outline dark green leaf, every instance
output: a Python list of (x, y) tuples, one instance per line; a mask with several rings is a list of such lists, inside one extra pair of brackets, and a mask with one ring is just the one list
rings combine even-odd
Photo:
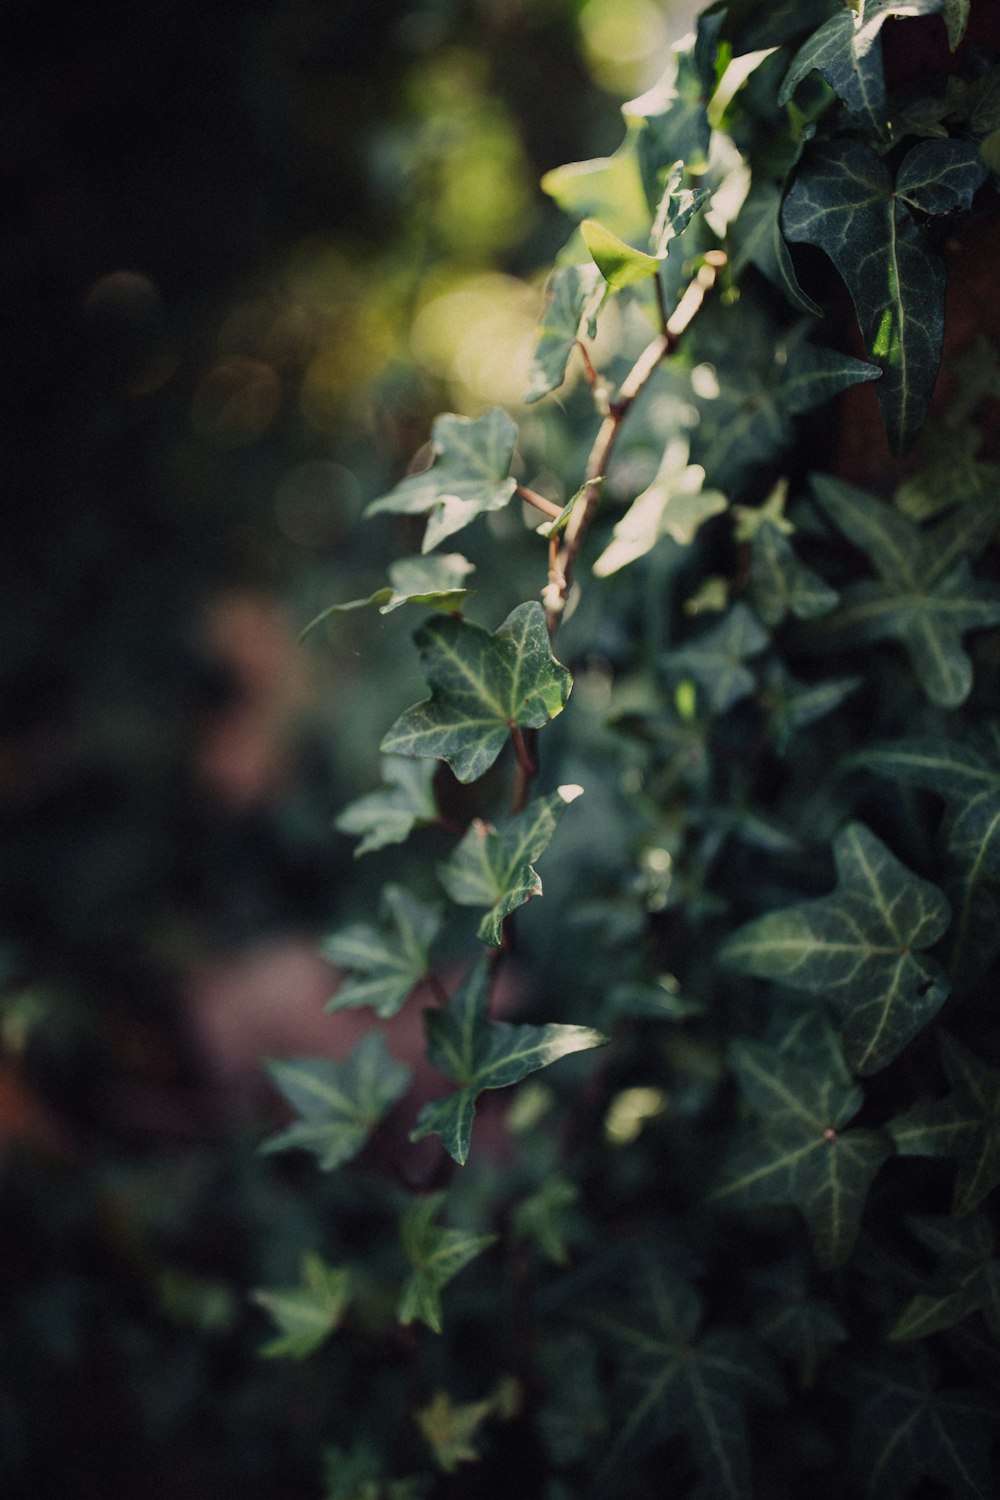
[(366, 1035), (347, 1059), (305, 1058), (276, 1061), (268, 1065), (269, 1074), (287, 1101), (299, 1112), (299, 1119), (260, 1146), (264, 1153), (306, 1148), (315, 1154), (322, 1170), (331, 1170), (360, 1152), (378, 1123), (409, 1086), (412, 1071), (389, 1054), (380, 1032)]
[(517, 1204), (512, 1219), (512, 1230), (516, 1238), (533, 1242), (544, 1257), (558, 1265), (565, 1265), (569, 1258), (567, 1243), (567, 1223), (569, 1214), (580, 1197), (580, 1189), (569, 1178), (556, 1174), (548, 1177), (541, 1188)]
[(506, 1087), (569, 1054), (603, 1045), (608, 1038), (588, 1027), (559, 1025), (520, 1025), (491, 1021), (488, 1016), (489, 968), (485, 960), (476, 965), (445, 1009), (425, 1012), (429, 1059), (443, 1074), (461, 1086), (458, 1092), (424, 1106), (411, 1137), (414, 1141), (428, 1134), (439, 1134), (452, 1157), (462, 1165), (467, 1159), (476, 1098), (484, 1090)]
[(356, 858), (390, 844), (405, 842), (414, 827), (434, 822), (438, 815), (433, 789), (435, 770), (433, 763), (410, 760), (404, 757), (385, 757), (383, 789), (357, 798), (343, 809), (335, 821), (336, 828), (346, 834), (358, 836), (361, 840), (354, 852)]
[(1000, 1070), (988, 1066), (946, 1032), (941, 1034), (940, 1044), (945, 1071), (952, 1091), (940, 1100), (922, 1102), (887, 1126), (900, 1155), (942, 1156), (956, 1159), (960, 1163), (954, 1190), (953, 1213), (959, 1217), (973, 1212), (1000, 1181)]
[(548, 846), (564, 809), (580, 793), (578, 787), (565, 787), (548, 797), (536, 800), (498, 829), (476, 819), (450, 858), (438, 868), (439, 878), (452, 900), (460, 905), (489, 908), (477, 932), (481, 941), (497, 947), (502, 941), (504, 918), (520, 906), (542, 892), (542, 883), (532, 866)]
[(1000, 1261), (994, 1258), (994, 1232), (990, 1221), (985, 1215), (975, 1215), (959, 1223), (950, 1218), (910, 1218), (910, 1226), (917, 1235), (938, 1257), (939, 1264), (930, 1289), (914, 1297), (898, 1317), (887, 1337), (899, 1342), (923, 1338), (959, 1323), (978, 1311), (988, 1310), (994, 1321), (1000, 1304)]
[(950, 990), (940, 963), (920, 953), (941, 938), (951, 918), (948, 903), (936, 887), (909, 872), (866, 827), (855, 822), (840, 832), (833, 847), (839, 882), (833, 895), (765, 915), (737, 930), (722, 946), (722, 962), (749, 973), (827, 996), (844, 1015), (844, 1053), (855, 1072), (873, 1073), (888, 1064), (937, 1012)]
[(424, 904), (398, 885), (385, 886), (381, 897), (379, 925), (354, 924), (331, 935), (322, 945), (325, 957), (350, 972), (326, 1008), (334, 1010), (350, 1007), (370, 1006), (384, 1019), (396, 1014), (414, 988), (428, 972), (430, 948), (440, 927), (441, 915), (440, 906)]
[(769, 733), (779, 754), (787, 754), (794, 734), (833, 711), (861, 686), (863, 679), (859, 677), (829, 679), (813, 684), (804, 684), (792, 678), (783, 667), (777, 664), (766, 676), (765, 702), (770, 712)]
[(435, 1222), (445, 1198), (445, 1193), (436, 1193), (419, 1200), (405, 1212), (400, 1222), (400, 1232), (403, 1248), (413, 1268), (401, 1291), (398, 1307), (399, 1321), (404, 1325), (420, 1319), (438, 1334), (442, 1330), (440, 1291), (473, 1259), (497, 1241), (496, 1234), (475, 1234), (463, 1229), (441, 1228)]
[(821, 315), (821, 308), (802, 291), (796, 278), (790, 254), (781, 231), (780, 220), (782, 193), (778, 184), (762, 179), (754, 182), (737, 218), (730, 230), (735, 252), (733, 259), (733, 274), (738, 277), (747, 263), (753, 263), (763, 275), (783, 292), (791, 304), (802, 311), (817, 316)]
[(780, 624), (789, 612), (801, 619), (813, 619), (828, 613), (837, 604), (839, 596), (799, 559), (788, 539), (777, 526), (770, 522), (765, 522), (756, 529), (751, 551), (750, 598), (756, 612), (765, 624), (773, 628)]
[(570, 673), (552, 656), (543, 609), (536, 601), (518, 605), (494, 634), (461, 619), (436, 618), (416, 632), (415, 639), (432, 696), (406, 711), (385, 735), (381, 750), (413, 757), (435, 757), (447, 760), (461, 782), (475, 781), (495, 762), (514, 726), (538, 728), (560, 712), (568, 699), (571, 683)]
[(723, 618), (689, 645), (671, 651), (664, 657), (664, 664), (672, 678), (690, 676), (703, 691), (709, 711), (722, 714), (736, 702), (753, 692), (756, 684), (754, 673), (745, 663), (765, 650), (770, 640), (768, 633), (744, 604), (738, 603), (731, 608)]
[(429, 515), (422, 550), (426, 553), (484, 512), (500, 509), (508, 503), (516, 488), (516, 480), (508, 474), (517, 438), (517, 428), (501, 407), (496, 407), (477, 420), (448, 413), (435, 418), (431, 439), (434, 461), (429, 469), (407, 476), (393, 490), (368, 505), (366, 516), (384, 512)]
[[(562, 384), (569, 358), (581, 334), (581, 324), (591, 316), (596, 294), (600, 298), (602, 283), (600, 273), (596, 265), (567, 265), (557, 267), (550, 278), (546, 291), (546, 301), (530, 371), (530, 384), (524, 399), (526, 403), (535, 402)], [(590, 328), (591, 337), (597, 331)]]
[(253, 1300), (267, 1312), (280, 1331), (280, 1335), (262, 1346), (260, 1352), (266, 1357), (289, 1357), (302, 1360), (320, 1347), (339, 1324), (351, 1295), (350, 1274), (347, 1270), (329, 1266), (315, 1253), (305, 1253), (302, 1265), (302, 1281), (299, 1286), (282, 1289), (257, 1289), (252, 1294)]

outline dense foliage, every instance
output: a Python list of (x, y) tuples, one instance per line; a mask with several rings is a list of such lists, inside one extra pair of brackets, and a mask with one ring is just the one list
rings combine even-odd
[[(524, 414), (441, 415), (423, 457), (367, 513), (397, 517), (403, 557), (369, 599), (337, 603), (321, 619), (334, 634), (345, 609), (423, 612), (415, 640), (427, 695), (385, 723), (383, 784), (343, 810), (338, 823), (387, 874), (380, 910), (332, 932), (326, 950), (346, 974), (329, 1007), (424, 1008), (427, 1057), (443, 1081), (419, 1107), (409, 1138), (438, 1137), (449, 1157), (411, 1162), (400, 1143), (362, 1150), (408, 1086), (409, 1070), (373, 1033), (343, 1062), (295, 1057), (272, 1067), (294, 1119), (265, 1149), (305, 1148), (343, 1180), (343, 1205), (295, 1286), (260, 1291), (279, 1332), (268, 1353), (312, 1357), (351, 1389), (326, 1456), (328, 1497), (525, 1492), (552, 1497), (661, 1494), (718, 1496), (993, 1494), (998, 1372), (994, 1210), (998, 1041), (989, 1011), (997, 954), (997, 469), (982, 447), (998, 389), (998, 351), (982, 334), (947, 359), (946, 263), (969, 226), (994, 223), (998, 63), (953, 1), (712, 5), (665, 83), (624, 108), (625, 138), (613, 156), (551, 170), (542, 184), (576, 226), (551, 275)], [(469, 528), (486, 594), (473, 596), (470, 559), (441, 548)], [(487, 1115), (484, 1095), (538, 1074)]]

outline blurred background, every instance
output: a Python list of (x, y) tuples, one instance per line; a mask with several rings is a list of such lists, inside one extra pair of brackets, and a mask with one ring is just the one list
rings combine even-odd
[(384, 582), (387, 559), (416, 546), (399, 521), (357, 526), (364, 504), (399, 480), (441, 409), (476, 415), (498, 401), (519, 412), (545, 273), (569, 226), (536, 185), (547, 168), (614, 150), (622, 134), (620, 104), (658, 79), (696, 7), (645, 0), (168, 0), (149, 8), (111, 1), (56, 10), (14, 0), (4, 6), (0, 106), (7, 210), (0, 254), (7, 326), (1, 356), (6, 496), (0, 563), (0, 1209), (4, 1308), (0, 1331), (0, 1480), (12, 1494), (212, 1496), (238, 1484), (243, 1497), (317, 1494), (316, 1456), (336, 1393), (296, 1366), (256, 1358), (264, 1327), (246, 1289), (294, 1278), (302, 1248), (319, 1241), (333, 1190), (307, 1165), (259, 1159), (256, 1148), (275, 1108), (262, 1057), (349, 1045), (347, 1024), (322, 1015), (334, 979), (315, 955), (320, 934), (358, 912), (374, 891), (331, 822), (344, 802), (379, 783), (377, 739), (422, 688), (407, 642), (413, 620), (351, 613), (299, 643), (300, 629), (331, 601), (364, 596)]

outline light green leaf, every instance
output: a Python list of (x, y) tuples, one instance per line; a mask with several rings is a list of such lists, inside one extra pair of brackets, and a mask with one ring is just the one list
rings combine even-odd
[(516, 490), (516, 480), (508, 474), (517, 438), (517, 428), (502, 408), (495, 407), (477, 420), (448, 413), (435, 418), (430, 443), (435, 458), (430, 468), (404, 478), (393, 490), (369, 504), (365, 516), (386, 512), (429, 515), (422, 551), (429, 552), (448, 536), (465, 527), (480, 514), (505, 507)]
[(458, 553), (432, 557), (402, 558), (389, 566), (390, 585), (380, 588), (367, 597), (331, 605), (314, 618), (301, 633), (300, 640), (305, 638), (312, 630), (332, 616), (372, 605), (378, 606), (380, 614), (388, 614), (409, 602), (449, 613), (461, 609), (470, 592), (462, 586), (465, 578), (475, 567)]
[(501, 1382), (495, 1394), (477, 1402), (457, 1403), (444, 1391), (437, 1391), (429, 1404), (415, 1411), (416, 1423), (432, 1452), (438, 1467), (447, 1474), (454, 1474), (461, 1464), (480, 1461), (480, 1453), (472, 1443), (484, 1421), (494, 1415), (511, 1416), (510, 1406), (518, 1401), (519, 1389), (516, 1382), (509, 1379)]
[(305, 1058), (276, 1061), (268, 1065), (269, 1074), (286, 1100), (298, 1111), (300, 1119), (261, 1144), (261, 1151), (266, 1153), (305, 1148), (315, 1154), (322, 1170), (331, 1170), (358, 1153), (385, 1114), (407, 1089), (412, 1077), (411, 1070), (391, 1056), (380, 1033), (367, 1034), (347, 1059)]
[(845, 536), (865, 552), (881, 576), (879, 582), (862, 581), (843, 589), (840, 606), (822, 622), (821, 630), (851, 645), (893, 638), (902, 645), (927, 696), (940, 707), (955, 707), (966, 699), (972, 687), (972, 665), (962, 645), (963, 633), (1000, 623), (1000, 587), (973, 579), (967, 559), (978, 554), (997, 528), (998, 502), (992, 495), (968, 501), (924, 532), (887, 504), (831, 476), (814, 476), (812, 483), (815, 498)]
[(634, 248), (595, 219), (584, 219), (580, 226), (585, 244), (601, 274), (613, 289), (619, 290), (642, 281), (655, 274), (659, 268), (662, 259)]
[(380, 902), (379, 925), (355, 924), (337, 931), (324, 941), (323, 950), (325, 957), (350, 972), (326, 1008), (331, 1011), (349, 1007), (371, 1006), (380, 1017), (387, 1018), (397, 1013), (412, 991), (428, 971), (430, 948), (441, 925), (440, 906), (425, 904), (397, 885), (391, 884), (384, 888)]
[(400, 1222), (400, 1232), (403, 1248), (413, 1268), (401, 1291), (398, 1307), (398, 1319), (404, 1326), (419, 1319), (437, 1333), (442, 1331), (440, 1292), (469, 1262), (495, 1243), (498, 1237), (494, 1234), (476, 1234), (462, 1229), (442, 1228), (434, 1223), (445, 1197), (445, 1193), (436, 1193), (421, 1199), (404, 1213)]
[(355, 858), (389, 845), (404, 842), (415, 827), (435, 822), (438, 814), (433, 787), (436, 766), (429, 762), (415, 761), (404, 757), (386, 756), (383, 768), (383, 789), (357, 798), (346, 806), (334, 821), (339, 832), (360, 837), (360, 841), (354, 852)]
[(615, 234), (629, 237), (646, 233), (649, 212), (640, 174), (637, 152), (638, 129), (633, 125), (613, 156), (577, 162), (557, 167), (545, 173), (540, 183), (543, 192), (552, 197), (559, 207), (577, 223), (584, 218), (598, 218)]
[(989, 1067), (949, 1034), (942, 1032), (939, 1038), (943, 1064), (952, 1091), (938, 1101), (924, 1100), (886, 1126), (900, 1154), (955, 1158), (959, 1163), (952, 1210), (957, 1217), (972, 1213), (1000, 1182), (1000, 1069)]
[[(949, 140), (921, 141), (903, 158), (894, 187), (887, 167), (875, 152), (861, 141), (842, 139), (814, 148), (800, 170), (783, 204), (782, 223), (786, 238), (817, 244), (830, 257), (851, 293), (868, 357), (884, 372), (876, 390), (893, 450), (901, 455), (908, 449), (924, 421), (939, 366), (944, 322), (945, 271), (943, 262), (931, 245), (924, 227), (911, 216), (910, 205), (928, 214), (966, 206), (987, 172), (973, 143)], [(846, 25), (853, 27), (851, 15), (845, 11)]]
[(266, 1311), (280, 1331), (280, 1335), (262, 1346), (260, 1352), (264, 1357), (286, 1357), (304, 1359), (322, 1345), (339, 1324), (351, 1296), (349, 1270), (329, 1266), (315, 1253), (305, 1253), (302, 1264), (302, 1282), (299, 1286), (282, 1289), (257, 1289), (251, 1294), (254, 1301)]
[[(622, 106), (626, 119), (642, 122), (636, 145), (648, 205), (652, 209), (659, 200), (664, 179), (676, 161), (682, 160), (688, 173), (701, 174), (708, 168), (711, 133), (707, 112), (708, 94), (715, 85), (704, 76), (700, 58), (679, 46), (674, 49), (677, 59), (672, 81), (667, 88), (662, 81), (645, 95)], [(711, 25), (711, 18), (702, 16), (699, 26)]]
[(780, 624), (789, 612), (799, 619), (813, 619), (829, 613), (836, 605), (840, 596), (799, 559), (788, 539), (774, 523), (766, 521), (756, 528), (751, 550), (750, 579), (750, 598), (756, 612), (764, 623), (772, 628)]
[(381, 744), (382, 751), (414, 757), (436, 757), (448, 761), (460, 782), (476, 781), (496, 760), (515, 726), (536, 729), (561, 712), (570, 694), (571, 674), (552, 656), (542, 605), (533, 600), (516, 607), (495, 634), (461, 619), (436, 618), (417, 631), (415, 639), (432, 696), (407, 710), (388, 731)]
[(689, 675), (702, 690), (710, 711), (719, 714), (753, 692), (756, 684), (754, 672), (744, 664), (766, 649), (770, 641), (769, 635), (745, 604), (737, 603), (718, 622), (690, 644), (666, 653), (664, 664), (672, 679)]
[(564, 265), (556, 268), (549, 280), (546, 290), (546, 300), (530, 371), (530, 384), (524, 399), (526, 403), (535, 402), (562, 384), (569, 358), (581, 334), (581, 324), (590, 323), (588, 331), (592, 338), (596, 332), (593, 322), (597, 303), (604, 296), (604, 288), (598, 268), (594, 265)]
[(529, 1074), (573, 1053), (603, 1045), (608, 1038), (588, 1027), (552, 1024), (530, 1025), (491, 1021), (488, 1016), (489, 968), (485, 960), (476, 965), (445, 1009), (425, 1012), (429, 1059), (443, 1074), (461, 1086), (459, 1092), (424, 1106), (410, 1139), (415, 1140), (432, 1133), (440, 1135), (450, 1155), (462, 1165), (467, 1160), (476, 1097), (485, 1090), (511, 1086)]
[(481, 941), (496, 947), (502, 942), (504, 917), (542, 892), (542, 883), (532, 866), (548, 846), (565, 807), (580, 793), (578, 787), (564, 787), (548, 797), (536, 800), (498, 829), (475, 819), (450, 858), (438, 867), (438, 876), (451, 899), (457, 904), (489, 908), (477, 932)]
[(940, 963), (921, 954), (942, 936), (951, 918), (948, 903), (936, 887), (910, 873), (867, 828), (855, 822), (840, 832), (833, 846), (839, 884), (832, 895), (765, 915), (737, 930), (722, 944), (721, 961), (742, 971), (826, 996), (844, 1016), (844, 1053), (855, 1073), (873, 1073), (888, 1064), (937, 1012), (950, 990)]
[(760, 1125), (757, 1134), (731, 1156), (713, 1196), (716, 1202), (750, 1206), (791, 1204), (798, 1208), (807, 1223), (818, 1263), (827, 1268), (841, 1264), (853, 1250), (868, 1189), (891, 1149), (887, 1139), (872, 1130), (844, 1129), (863, 1104), (863, 1096), (842, 1066), (831, 1068), (825, 1054), (811, 1063), (759, 1044), (737, 1043), (732, 1050), (732, 1062), (742, 1090)]
[(594, 564), (593, 571), (596, 577), (607, 577), (650, 552), (663, 537), (668, 536), (679, 545), (690, 545), (703, 522), (727, 509), (727, 499), (719, 490), (704, 490), (705, 471), (701, 466), (688, 463), (689, 446), (685, 439), (679, 438), (668, 444), (656, 476), (652, 482), (636, 499), (614, 528), (612, 540)]

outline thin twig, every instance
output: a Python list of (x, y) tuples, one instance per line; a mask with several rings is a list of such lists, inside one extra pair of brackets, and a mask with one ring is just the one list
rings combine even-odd
[(576, 338), (576, 346), (581, 354), (585, 375), (589, 385), (593, 388), (599, 384), (599, 375), (594, 365), (588, 348), (582, 339)]
[(562, 512), (562, 507), (533, 491), (524, 485), (518, 484), (515, 492), (523, 501), (536, 509), (550, 519), (558, 518)]

